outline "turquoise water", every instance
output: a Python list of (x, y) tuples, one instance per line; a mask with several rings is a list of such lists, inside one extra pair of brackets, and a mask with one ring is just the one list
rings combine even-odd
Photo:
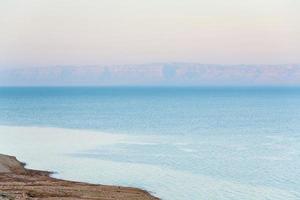
[[(0, 88), (0, 137), (0, 151), (19, 155), (34, 167), (51, 168), (58, 172), (57, 176), (70, 179), (109, 184), (118, 184), (141, 187), (150, 191), (166, 200), (179, 199), (239, 200), (258, 199), (300, 199), (300, 88), (266, 87), (249, 88), (235, 87), (228, 88), (164, 87), (125, 87), (87, 88), (80, 87), (68, 88), (43, 88)], [(30, 133), (38, 130), (31, 127), (40, 127), (39, 132), (48, 140), (41, 138), (36, 142), (22, 140), (13, 146), (9, 145), (10, 141), (28, 134), (28, 138), (36, 138)], [(43, 153), (54, 159), (52, 163), (42, 163), (39, 159)], [(114, 138), (104, 143), (104, 134)], [(73, 141), (72, 134), (74, 130), (78, 140)], [(93, 141), (88, 139), (93, 134), (97, 135)], [(73, 169), (73, 165), (78, 165), (80, 169)], [(60, 146), (54, 147), (59, 139)], [(41, 149), (39, 154), (35, 153), (37, 149)], [(50, 144), (45, 148), (42, 143)], [(9, 137), (6, 132), (12, 132)]]

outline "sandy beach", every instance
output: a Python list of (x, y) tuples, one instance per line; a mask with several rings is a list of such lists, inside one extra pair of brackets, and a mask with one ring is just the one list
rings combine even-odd
[(78, 199), (111, 200), (158, 200), (158, 198), (152, 196), (146, 191), (135, 188), (115, 186), (97, 185), (56, 179), (49, 176), (51, 172), (28, 169), (25, 168), (25, 164), (19, 161), (14, 157), (0, 154), (0, 200), (27, 199), (74, 199), (74, 200)]

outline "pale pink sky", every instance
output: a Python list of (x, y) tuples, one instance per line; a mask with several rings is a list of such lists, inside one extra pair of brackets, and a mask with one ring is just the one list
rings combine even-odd
[(300, 2), (295, 0), (184, 0), (90, 0), (11, 0), (7, 1), (0, 1), (0, 68), (20, 66), (49, 66), (53, 65), (120, 64), (179, 61), (188, 62), (230, 64), (247, 63), (266, 63), (270, 64), (289, 63), (300, 63)]

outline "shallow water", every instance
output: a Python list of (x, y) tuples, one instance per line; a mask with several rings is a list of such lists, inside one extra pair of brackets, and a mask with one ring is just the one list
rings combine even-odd
[(29, 163), (29, 167), (41, 169), (54, 170), (59, 173), (54, 176), (75, 180), (109, 184), (118, 184), (139, 187), (152, 191), (156, 195), (167, 200), (196, 199), (222, 200), (279, 199), (300, 199), (300, 89), (296, 88), (1, 88), (0, 93), (0, 137), (0, 152), (16, 155)]

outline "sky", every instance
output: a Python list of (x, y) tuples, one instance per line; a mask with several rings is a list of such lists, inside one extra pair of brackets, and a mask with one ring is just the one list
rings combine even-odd
[(175, 0), (45, 0), (0, 0), (0, 68), (64, 65), (93, 65), (132, 64), (160, 62), (187, 62), (229, 64), (263, 64), (300, 63), (300, 0), (187, 0), (183, 1)]

